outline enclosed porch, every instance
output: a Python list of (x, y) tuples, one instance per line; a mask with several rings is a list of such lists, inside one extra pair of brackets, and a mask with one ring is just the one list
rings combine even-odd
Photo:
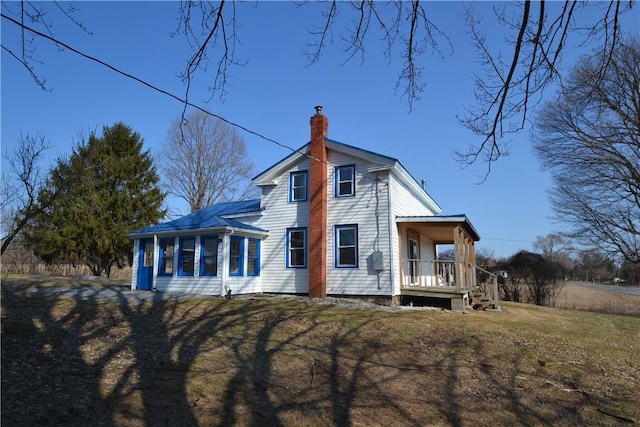
[[(490, 308), (498, 308), (497, 276), (476, 266), (475, 242), (481, 238), (467, 218), (462, 216), (400, 217), (396, 220), (400, 236), (401, 258), (400, 296), (404, 304), (416, 300), (441, 302), (433, 305), (443, 306), (455, 311), (464, 311), (470, 306)], [(438, 249), (446, 245), (453, 245), (453, 259), (438, 260)]]

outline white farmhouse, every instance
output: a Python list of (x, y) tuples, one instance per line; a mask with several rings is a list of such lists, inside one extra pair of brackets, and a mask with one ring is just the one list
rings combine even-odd
[[(222, 296), (252, 293), (279, 293), (305, 295), (315, 298), (331, 296), (385, 299), (397, 304), (403, 299), (414, 297), (437, 298), (449, 304), (452, 310), (464, 310), (474, 297), (478, 298), (474, 246), (480, 237), (465, 215), (442, 216), (440, 207), (396, 159), (328, 139), (328, 119), (317, 106), (316, 113), (310, 120), (311, 132), (310, 142), (255, 177), (252, 182), (262, 190), (261, 199), (217, 204), (173, 221), (137, 230), (129, 234), (134, 241), (132, 289), (162, 291), (189, 292)], [(441, 261), (436, 259), (437, 245), (454, 245), (455, 260)], [(495, 293), (490, 299), (497, 304)]]

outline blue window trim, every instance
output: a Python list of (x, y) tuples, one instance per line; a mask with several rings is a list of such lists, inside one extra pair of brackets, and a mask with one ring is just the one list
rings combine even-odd
[[(336, 225), (334, 228), (334, 264), (335, 268), (359, 268), (358, 247), (358, 224), (348, 224), (346, 225)], [(339, 230), (353, 229), (355, 233), (355, 264), (340, 264), (339, 261)]]
[[(247, 257), (247, 276), (260, 276), (260, 250), (261, 252), (260, 243), (260, 239), (250, 238), (248, 240), (248, 245), (251, 245), (251, 243), (256, 243), (256, 256), (253, 258), (248, 250)], [(253, 264), (254, 268), (254, 272), (252, 274), (249, 270), (249, 266)]]
[[(179, 246), (178, 263), (178, 267), (177, 276), (194, 276), (195, 272), (195, 248), (196, 240), (195, 236), (190, 236), (188, 237), (181, 237), (179, 240)], [(193, 240), (193, 251), (191, 255), (187, 257), (185, 257), (184, 250), (184, 242), (189, 240)], [(185, 272), (183, 270), (185, 258), (189, 259), (190, 257), (193, 264), (191, 272)]]
[[(356, 194), (356, 181), (355, 164), (350, 165), (336, 166), (334, 174), (334, 198), (354, 197)], [(340, 194), (340, 170), (351, 169), (352, 173), (351, 188), (351, 192), (348, 194)]]
[[(308, 254), (307, 247), (308, 243), (307, 242), (307, 227), (298, 227), (294, 228), (286, 228), (286, 268), (307, 268), (307, 252)], [(304, 250), (304, 265), (291, 265), (290, 254), (291, 249), (290, 244), (290, 236), (292, 232), (297, 232), (301, 230), (304, 234), (304, 245), (302, 249)]]
[[(200, 257), (199, 276), (217, 276), (218, 264), (219, 244), (219, 240), (218, 235), (209, 235), (207, 236), (202, 236), (200, 242)], [(212, 273), (205, 272), (206, 263), (205, 262), (205, 240), (213, 240), (215, 244), (216, 271)]]
[[(159, 240), (158, 272), (158, 276), (173, 276), (174, 269), (175, 247), (175, 238), (163, 238)], [(163, 250), (165, 243), (170, 243), (173, 249), (172, 255), (170, 257), (166, 257)], [(164, 266), (167, 259), (171, 259), (171, 273), (164, 273)]]
[[(307, 201), (308, 197), (308, 171), (298, 171), (290, 172), (289, 181), (289, 203), (295, 203)], [(295, 176), (304, 176), (304, 198), (296, 199), (294, 197), (294, 187), (293, 185)]]
[[(229, 253), (229, 276), (244, 276), (244, 244), (245, 238), (242, 236), (231, 236), (230, 242)], [(240, 241), (240, 255), (232, 255), (231, 250), (231, 246), (233, 241)], [(238, 272), (231, 272), (231, 259), (238, 259)]]

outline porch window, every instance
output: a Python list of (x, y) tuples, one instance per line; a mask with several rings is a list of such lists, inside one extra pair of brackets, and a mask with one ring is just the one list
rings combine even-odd
[(247, 265), (247, 276), (260, 276), (260, 239), (248, 239), (248, 252), (247, 256), (248, 260)]
[(229, 276), (243, 276), (244, 272), (243, 270), (244, 258), (244, 237), (236, 236), (231, 236), (230, 245), (230, 253)]
[(200, 276), (217, 276), (218, 244), (218, 235), (213, 236), (206, 236), (201, 238), (200, 268)]
[(351, 165), (345, 166), (336, 167), (335, 172), (335, 197), (342, 197), (355, 196), (355, 165)]
[(358, 232), (357, 225), (341, 225), (339, 226), (335, 226), (335, 267), (358, 267)]
[(290, 172), (290, 181), (289, 202), (301, 202), (307, 200), (307, 178), (308, 174), (307, 171), (299, 171), (295, 172)]
[(143, 260), (143, 267), (152, 267), (153, 265), (153, 256), (154, 246), (153, 241), (148, 241), (144, 243)]
[(169, 239), (161, 239), (159, 243), (160, 245), (159, 270), (159, 275), (165, 275), (169, 276), (173, 274), (174, 247), (175, 242), (173, 238)]
[(291, 228), (287, 229), (286, 240), (287, 253), (286, 254), (286, 268), (302, 268), (306, 267), (306, 228)]
[(195, 248), (195, 237), (190, 237), (188, 238), (180, 238), (180, 245), (178, 276), (194, 276)]

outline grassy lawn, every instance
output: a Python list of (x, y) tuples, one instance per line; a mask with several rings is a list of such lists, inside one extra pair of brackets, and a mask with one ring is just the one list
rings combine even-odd
[(79, 301), (34, 294), (25, 290), (29, 286), (51, 286), (51, 282), (9, 278), (2, 286), (2, 426), (49, 425), (115, 425), (124, 426), (165, 425), (315, 426), (534, 425), (624, 425), (640, 422), (640, 317), (546, 308), (519, 304), (505, 304), (505, 313), (475, 312), (468, 314), (420, 310), (376, 310), (338, 307), (297, 301), (223, 300), (160, 301), (135, 307), (109, 302)]

